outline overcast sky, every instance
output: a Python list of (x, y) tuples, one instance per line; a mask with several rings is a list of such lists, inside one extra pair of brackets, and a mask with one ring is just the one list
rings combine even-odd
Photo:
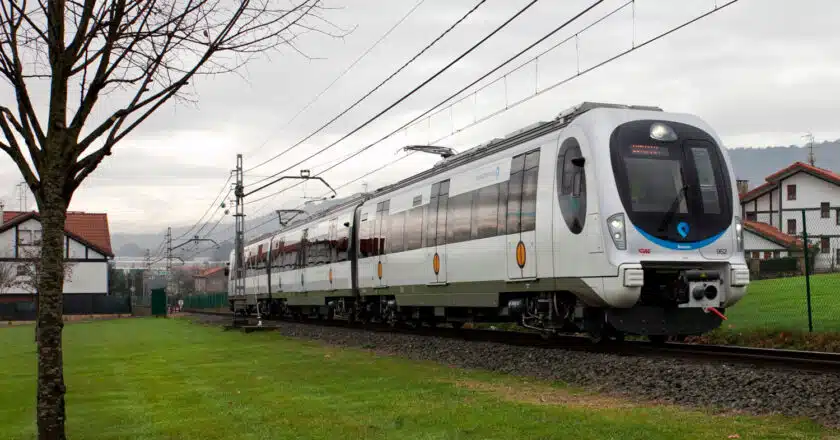
[[(202, 215), (229, 175), (237, 153), (243, 153), (246, 169), (278, 153), (315, 130), (380, 82), (474, 6), (473, 0), (424, 0), (411, 15), (293, 123), (286, 123), (412, 8), (419, 0), (330, 0), (344, 9), (327, 12), (334, 24), (355, 30), (343, 40), (314, 35), (298, 41), (299, 47), (310, 59), (288, 49), (254, 61), (240, 74), (196, 81), (195, 91), (200, 100), (197, 106), (168, 105), (120, 144), (75, 195), (70, 209), (108, 213), (112, 232), (155, 232), (169, 225), (192, 224)], [(836, 22), (840, 9), (837, 0), (743, 0), (675, 33), (440, 142), (459, 151), (540, 120), (550, 119), (562, 110), (586, 100), (662, 106), (666, 110), (695, 113), (712, 124), (729, 147), (800, 144), (804, 133), (811, 130), (817, 140), (840, 139), (840, 54), (840, 34)], [(589, 5), (594, 0), (542, 0), (454, 67), (362, 131), (304, 164), (315, 173), (388, 133), (479, 76)], [(632, 41), (641, 42), (708, 10), (725, 0), (636, 0), (635, 27), (630, 7), (581, 35), (576, 55), (574, 39), (506, 79), (509, 103), (577, 72), (593, 65), (631, 46)], [(246, 174), (246, 183), (279, 171), (341, 137), (412, 89), (528, 3), (524, 0), (489, 0), (440, 42), (373, 95), (321, 133), (289, 153)], [(378, 145), (324, 175), (335, 187), (397, 158), (400, 145), (433, 141), (452, 128), (449, 112)], [(476, 94), (475, 102), (452, 109), (457, 125), (495, 110), (505, 105), (504, 82)], [(417, 154), (363, 180), (372, 189), (426, 168), (437, 160), (436, 156)], [(618, 7), (625, 0), (607, 0), (569, 27), (496, 75), (493, 79)], [(0, 192), (7, 209), (19, 209), (15, 185), (21, 177), (9, 157), (0, 160)], [(247, 206), (249, 217), (301, 204), (301, 187)], [(305, 187), (307, 197), (323, 195), (325, 189), (314, 181)], [(339, 191), (345, 196), (362, 188), (362, 180)], [(3, 84), (0, 99), (11, 100), (10, 91)]]

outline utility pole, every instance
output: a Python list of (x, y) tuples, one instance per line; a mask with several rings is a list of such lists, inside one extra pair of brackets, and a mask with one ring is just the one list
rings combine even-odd
[(167, 292), (171, 294), (170, 289), (172, 285), (172, 236), (171, 227), (168, 227), (165, 239), (166, 243), (166, 268)]
[(808, 146), (809, 151), (808, 156), (808, 162), (811, 166), (815, 166), (815, 158), (813, 150), (814, 137), (811, 132), (808, 132), (803, 138), (809, 139)]
[(150, 249), (146, 248), (144, 255), (144, 269), (145, 269), (142, 273), (142, 287), (141, 285), (142, 290), (141, 297), (146, 297), (146, 290), (145, 288), (147, 284), (147, 280), (151, 275), (151, 266), (152, 266), (151, 262)]
[(245, 293), (244, 252), (244, 182), (243, 159), (241, 154), (237, 154), (236, 159), (234, 195), (235, 199), (235, 268), (231, 268), (235, 271), (234, 286), (234, 297), (232, 301), (234, 315), (241, 311), (244, 314), (247, 307), (247, 299)]
[(331, 190), (333, 194), (330, 198), (335, 198), (336, 192), (323, 178), (310, 175), (310, 170), (306, 169), (300, 170), (300, 175), (296, 176), (287, 175), (283, 176), (276, 174), (268, 179), (274, 178), (273, 180), (247, 192), (244, 189), (243, 159), (241, 154), (237, 154), (236, 161), (234, 190), (235, 198), (235, 267), (231, 268), (235, 273), (233, 295), (230, 299), (234, 313), (234, 324), (237, 324), (236, 314), (247, 315), (248, 306), (255, 306), (259, 326), (261, 323), (261, 311), (255, 295), (249, 297), (245, 295), (244, 243), (244, 236), (245, 232), (244, 225), (244, 198), (286, 179), (296, 179), (305, 181), (312, 180), (317, 180), (321, 182)]

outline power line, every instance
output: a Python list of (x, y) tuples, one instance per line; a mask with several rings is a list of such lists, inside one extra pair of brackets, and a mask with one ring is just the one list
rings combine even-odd
[(217, 199), (222, 195), (224, 191), (233, 176), (229, 173), (228, 177), (221, 189), (217, 195), (213, 200), (204, 213), (199, 219), (196, 223), (183, 233), (177, 237), (172, 240), (177, 240), (182, 238), (189, 234), (204, 218), (217, 203)]
[[(325, 93), (351, 70), (358, 63), (364, 58), (377, 46), (383, 41), (415, 11), (425, 0), (420, 0), (395, 24), (372, 45), (342, 72), (326, 87), (320, 92), (302, 108), (289, 120), (283, 125), (283, 129), (287, 126), (319, 99)], [(246, 154), (250, 154), (266, 145), (271, 138), (271, 136), (260, 145)]]
[[(638, 45), (635, 45), (635, 40), (633, 47), (603, 61), (589, 68), (582, 71), (570, 78), (568, 78), (544, 89), (537, 94), (513, 104), (513, 106), (517, 106), (525, 101), (545, 92), (553, 89), (569, 81), (574, 78), (596, 69), (634, 51), (643, 47), (685, 27), (706, 17), (722, 9), (735, 3), (740, 0), (732, 0), (729, 2), (719, 6), (716, 5), (714, 9), (710, 11), (700, 15), (656, 36), (649, 39)], [(413, 152), (410, 153), (368, 172), (367, 173), (337, 187), (335, 189), (341, 189), (351, 184), (385, 168), (410, 156)], [(248, 229), (246, 233), (275, 220), (269, 216), (269, 220), (263, 222)], [(386, 138), (401, 130), (426, 115), (424, 114), (412, 121), (388, 135)], [(291, 186), (275, 193), (267, 197), (272, 197), (298, 185), (293, 185)], [(594, 4), (589, 8), (577, 16), (579, 16), (598, 4), (600, 1)], [(322, 174), (335, 167), (334, 165), (318, 174)], [(466, 87), (468, 88), (484, 78), (484, 76), (477, 81)], [(457, 96), (462, 91), (466, 89), (465, 88), (452, 96)], [(443, 101), (445, 104), (451, 97)], [(444, 139), (451, 136), (450, 134), (441, 139)], [(513, 59), (504, 62), (503, 65), (507, 63)], [(222, 242), (229, 242), (231, 238)], [(584, 30), (589, 28), (593, 25), (589, 25)], [(439, 106), (439, 105), (430, 109), (430, 111)], [(376, 142), (377, 143), (381, 142), (384, 138)], [(619, 7), (619, 9), (623, 8), (626, 5)], [(259, 199), (261, 200), (267, 198), (266, 197)], [(520, 55), (518, 55), (512, 58), (515, 58)], [(225, 230), (231, 229), (229, 227)], [(602, 19), (598, 20), (599, 21), (604, 20)], [(608, 16), (612, 14), (611, 12)]]
[[(415, 93), (430, 82), (442, 74), (455, 64), (472, 52), (535, 4), (539, 0), (533, 0), (513, 16), (507, 20), (482, 39), (412, 90), (383, 110), (335, 142), (291, 166), (273, 175), (272, 178), (280, 175), (303, 162), (324, 152), (371, 123)], [(487, 0), (481, 0), (476, 6), (432, 43), (433, 44), (484, 3)], [(277, 155), (276, 158), (303, 142), (301, 141)], [(328, 123), (317, 131), (309, 135), (304, 140), (309, 138), (325, 127)], [(410, 63), (423, 52), (422, 50), (420, 53), (409, 61)], [(269, 179), (263, 179), (250, 185), (256, 184)], [(344, 114), (349, 108), (343, 112), (339, 116)], [(408, 62), (403, 67), (408, 66)], [(268, 161), (264, 161), (259, 166)]]
[[(320, 175), (336, 167), (378, 144), (419, 120), (461, 93), (483, 80), (531, 49), (557, 33), (604, 1), (605, 0), (598, 0), (574, 16), (505, 61), (492, 69), (477, 79), (426, 111), (380, 139), (366, 146), (349, 156), (344, 160), (327, 168), (316, 175)], [(372, 120), (369, 121), (346, 135), (337, 141), (311, 155), (307, 158), (274, 175), (281, 174), (309, 159), (329, 149), (341, 141), (353, 134)], [(526, 9), (534, 4), (535, 0), (516, 15), (503, 24), (502, 27), (514, 19)], [(300, 184), (298, 183), (272, 194), (276, 195)], [(267, 198), (266, 196), (259, 199), (250, 201), (252, 203)], [(493, 35), (489, 34), (482, 42)], [(502, 28), (495, 29), (494, 33)], [(478, 46), (473, 46), (472, 50)]]
[[(245, 172), (255, 169), (276, 159), (295, 148), (330, 125), (346, 113), (351, 110), (412, 63), (420, 56), (437, 43), (441, 39), (468, 17), (487, 0), (481, 0), (476, 5), (457, 21), (398, 69), (359, 99), (332, 119), (301, 140), (274, 156), (252, 167), (245, 170)], [(533, 0), (532, 4), (536, 2), (538, 0)], [(254, 183), (262, 182), (260, 181)]]
[[(581, 71), (567, 78), (557, 82), (539, 91), (528, 97), (508, 105), (501, 110), (477, 120), (465, 128), (469, 128), (516, 107), (533, 98), (556, 88), (572, 80), (618, 59), (685, 27), (735, 3), (740, 0), (731, 0), (730, 2), (720, 5), (709, 11), (657, 35), (641, 43), (621, 52), (595, 65)], [(381, 142), (420, 119), (433, 110), (468, 88), (484, 79), (486, 75), (453, 95), (423, 114), (382, 138), (351, 155), (345, 161), (355, 156)], [(411, 152), (355, 179), (357, 181), (409, 157), (414, 152)], [(631, 0), (577, 33), (577, 35), (623, 8), (633, 1)], [(297, 186), (296, 184), (251, 202), (255, 202), (273, 197)], [(342, 164), (338, 163), (316, 174), (320, 175)], [(435, 144), (455, 134), (453, 133), (430, 142)], [(339, 189), (347, 185), (347, 184), (335, 188)], [(551, 50), (563, 42), (553, 46)], [(512, 71), (514, 71), (522, 67), (521, 65)], [(536, 57), (542, 56), (546, 51)], [(511, 59), (502, 64), (507, 64)]]

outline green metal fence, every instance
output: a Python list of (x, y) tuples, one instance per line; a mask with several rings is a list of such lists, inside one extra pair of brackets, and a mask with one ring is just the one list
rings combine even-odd
[(754, 218), (751, 214), (745, 224), (745, 253), (751, 272), (751, 282), (746, 297), (726, 312), (730, 320), (723, 325), (736, 329), (764, 329), (819, 332), (840, 332), (840, 207), (831, 207), (824, 203), (823, 208), (758, 212)]
[(216, 309), (228, 307), (228, 296), (226, 292), (222, 293), (207, 293), (195, 294), (183, 297), (183, 309)]

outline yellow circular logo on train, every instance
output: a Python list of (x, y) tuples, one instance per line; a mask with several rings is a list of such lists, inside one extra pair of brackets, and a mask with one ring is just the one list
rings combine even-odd
[(439, 272), (440, 268), (440, 258), (439, 256), (436, 252), (433, 258), (433, 269), (436, 276)]
[(377, 270), (377, 274), (379, 279), (381, 279), (383, 275), (383, 266), (380, 260), (378, 263)]
[(521, 240), (516, 247), (516, 260), (517, 264), (520, 268), (524, 268), (526, 261), (526, 249), (524, 244)]

